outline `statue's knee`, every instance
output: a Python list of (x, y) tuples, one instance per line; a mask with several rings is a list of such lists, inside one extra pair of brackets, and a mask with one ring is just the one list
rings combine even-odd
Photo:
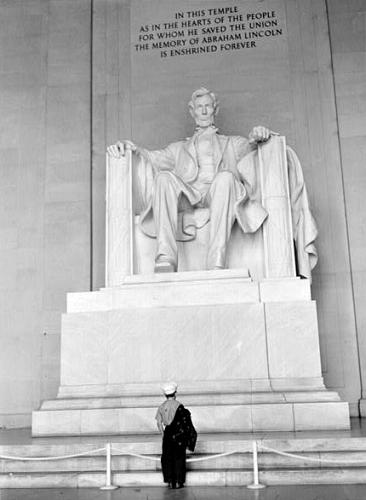
[(216, 174), (214, 182), (218, 184), (223, 187), (230, 187), (235, 181), (235, 177), (233, 173), (229, 171), (222, 171)]
[(171, 185), (173, 181), (172, 175), (168, 172), (166, 172), (162, 171), (157, 174), (155, 178), (155, 185), (161, 187), (163, 187)]

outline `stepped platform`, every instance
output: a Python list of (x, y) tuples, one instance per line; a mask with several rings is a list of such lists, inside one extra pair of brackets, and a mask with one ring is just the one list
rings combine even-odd
[[(313, 484), (341, 484), (366, 483), (366, 423), (357, 419), (352, 419), (352, 428), (348, 431), (259, 432), (253, 433), (215, 433), (199, 434), (196, 450), (188, 459), (206, 458), (213, 455), (236, 452), (230, 455), (199, 461), (188, 461), (187, 486), (245, 486), (253, 482), (252, 463), (252, 443), (255, 439), (258, 444), (259, 480), (266, 485)], [(113, 452), (112, 463), (112, 483), (121, 487), (134, 486), (162, 486), (160, 466), (161, 437), (156, 434), (32, 438), (30, 430), (0, 431), (0, 455), (30, 458), (49, 457), (41, 461), (10, 460), (0, 459), (0, 488), (100, 487), (105, 484), (105, 454), (104, 449), (90, 456), (54, 460), (50, 458), (65, 455), (75, 455), (104, 447), (107, 442), (111, 443)], [(289, 456), (282, 456), (263, 448), (269, 448), (283, 452), (298, 455), (301, 459)], [(128, 454), (146, 455), (149, 459), (132, 456)]]
[(321, 430), (349, 429), (349, 404), (342, 401), (337, 393), (325, 388), (321, 370), (316, 303), (311, 300), (310, 282), (296, 277), (266, 279), (255, 281), (248, 277), (248, 269), (228, 269), (217, 271), (197, 271), (127, 276), (120, 285), (91, 292), (69, 293), (67, 299), (67, 313), (62, 317), (60, 386), (56, 399), (44, 401), (32, 417), (32, 430), (34, 436), (95, 435), (155, 432), (155, 410), (161, 401), (161, 386), (164, 381), (175, 380), (179, 385), (179, 401), (192, 409), (192, 418), (199, 433)]
[[(198, 394), (180, 391), (179, 399), (185, 406), (190, 408), (195, 425), (199, 433), (275, 431), (297, 431), (313, 429), (320, 430), (349, 429), (348, 404), (340, 401), (339, 395), (335, 392), (325, 390), (320, 383), (317, 390), (291, 390), (284, 388), (280, 389), (281, 381), (272, 380), (272, 390), (265, 386), (267, 381), (251, 381), (252, 392), (249, 386), (246, 391), (221, 392), (217, 390)], [(61, 398), (44, 401), (39, 411), (34, 411), (32, 418), (32, 430), (34, 436), (101, 435), (152, 433), (156, 431), (155, 419), (156, 409), (162, 401), (161, 395), (149, 395), (137, 396), (132, 394), (117, 397)], [(278, 383), (278, 391), (273, 389)]]

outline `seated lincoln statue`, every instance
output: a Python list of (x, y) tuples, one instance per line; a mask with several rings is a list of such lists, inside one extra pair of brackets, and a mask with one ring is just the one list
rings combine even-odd
[[(157, 239), (154, 272), (173, 272), (177, 270), (178, 260), (177, 241), (189, 241), (195, 238), (197, 229), (209, 223), (209, 236), (205, 268), (209, 270), (226, 268), (227, 247), (235, 220), (244, 233), (254, 233), (261, 227), (268, 214), (255, 195), (256, 188), (253, 174), (248, 174), (248, 163), (243, 161), (255, 151), (260, 143), (268, 141), (273, 133), (265, 126), (255, 126), (250, 133), (248, 139), (240, 136), (227, 136), (219, 134), (214, 122), (218, 109), (218, 103), (214, 93), (203, 87), (193, 92), (189, 106), (190, 113), (195, 120), (196, 128), (192, 137), (168, 145), (165, 149), (152, 151), (136, 145), (128, 140), (120, 141), (106, 149), (111, 157), (118, 158), (124, 156), (126, 147), (130, 149), (137, 155), (143, 185), (149, 189), (145, 199), (145, 205), (140, 217), (140, 226), (144, 234)], [(192, 216), (195, 208), (207, 208), (203, 213), (206, 220), (198, 220)]]

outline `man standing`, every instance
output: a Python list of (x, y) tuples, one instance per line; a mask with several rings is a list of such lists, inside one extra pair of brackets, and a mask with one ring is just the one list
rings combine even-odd
[[(265, 220), (267, 213), (260, 204), (251, 198), (251, 187), (241, 175), (238, 165), (241, 159), (255, 148), (257, 143), (268, 140), (271, 134), (270, 130), (262, 126), (254, 127), (249, 136), (249, 140), (239, 136), (226, 136), (219, 134), (214, 124), (214, 119), (218, 111), (218, 105), (215, 94), (203, 87), (193, 92), (189, 107), (190, 112), (196, 123), (196, 129), (194, 135), (186, 140), (170, 144), (165, 149), (153, 151), (138, 147), (129, 141), (120, 142), (108, 148), (109, 154), (117, 158), (124, 154), (124, 147), (129, 147), (139, 156), (147, 171), (152, 172), (153, 184), (146, 208), (140, 219), (141, 230), (146, 234), (157, 239), (157, 248), (155, 260), (155, 272), (176, 272), (178, 262), (177, 241), (184, 241), (194, 239), (197, 228), (210, 221), (209, 239), (206, 269), (221, 269), (226, 267), (226, 250), (235, 219), (244, 232), (255, 232)], [(197, 224), (192, 217), (186, 216), (196, 207), (209, 208), (209, 214), (207, 219)]]
[(163, 436), (161, 462), (164, 481), (172, 489), (184, 487), (186, 472), (186, 448), (194, 452), (197, 435), (190, 418), (190, 413), (176, 398), (177, 384), (174, 382), (169, 382), (162, 387), (163, 391), (167, 400), (159, 406), (156, 415), (157, 425), (160, 432)]

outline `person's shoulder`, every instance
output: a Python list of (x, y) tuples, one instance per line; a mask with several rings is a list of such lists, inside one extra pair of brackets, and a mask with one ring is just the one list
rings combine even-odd
[(162, 402), (158, 408), (158, 411), (163, 409), (167, 406), (168, 400), (164, 401), (163, 404)]
[(171, 400), (167, 399), (166, 400), (162, 402), (158, 409), (161, 410), (162, 410), (168, 406), (170, 406), (170, 401)]

